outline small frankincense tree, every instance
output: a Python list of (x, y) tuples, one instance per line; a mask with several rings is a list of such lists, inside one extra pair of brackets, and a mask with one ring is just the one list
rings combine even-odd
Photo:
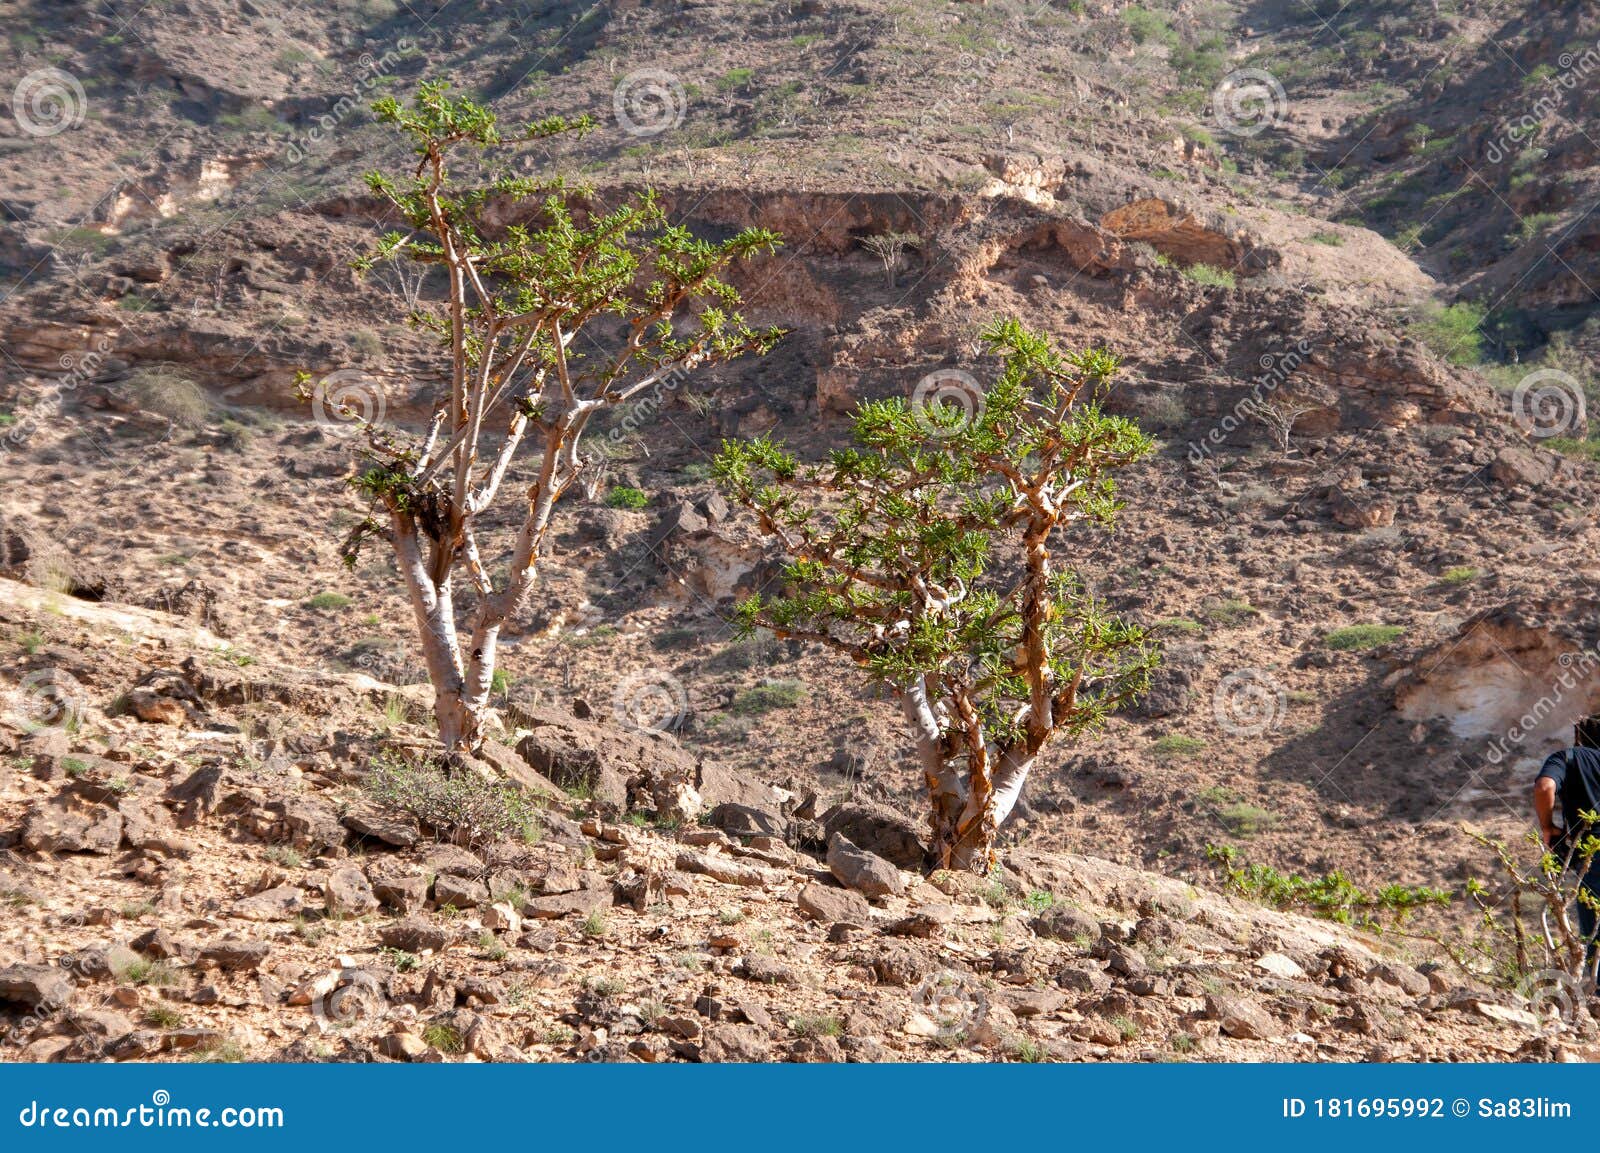
[(1583, 883), (1600, 852), (1600, 813), (1582, 811), (1576, 828), (1554, 846), (1547, 846), (1534, 830), (1526, 835), (1534, 851), (1521, 856), (1504, 840), (1468, 829), (1467, 834), (1491, 851), (1505, 879), (1505, 890), (1497, 899), (1477, 877), (1469, 880), (1465, 891), (1481, 913), (1480, 936), (1468, 944), (1468, 951), (1490, 966), (1493, 975), (1510, 980), (1543, 1009), (1553, 1002), (1563, 1018), (1581, 1023), (1595, 980), (1596, 959), (1592, 942), (1580, 929), (1579, 910), (1600, 918), (1600, 901)]
[(906, 251), (921, 249), (922, 238), (914, 233), (896, 232), (867, 236), (861, 243), (864, 248), (878, 258), (883, 267), (888, 287), (892, 290), (896, 284), (896, 276)]
[(783, 594), (748, 598), (737, 609), (741, 626), (824, 643), (849, 655), (870, 675), (898, 691), (930, 790), (932, 847), (942, 867), (982, 871), (992, 864), (994, 841), (1043, 747), (1058, 732), (1074, 737), (1097, 728), (1111, 711), (1145, 689), (1158, 656), (1140, 628), (1110, 617), (1075, 572), (1054, 560), (1067, 524), (1110, 528), (1118, 508), (1113, 474), (1150, 452), (1152, 443), (1131, 421), (1105, 413), (1096, 396), (1116, 369), (1116, 358), (1099, 350), (1062, 354), (1048, 340), (1007, 319), (984, 330), (985, 343), (1002, 357), (1002, 369), (985, 395), (919, 405), (893, 400), (863, 403), (854, 417), (855, 445), (808, 466), (769, 439), (724, 443), (714, 473), (733, 499), (750, 509), (788, 555)]
[[(366, 427), (367, 465), (355, 484), (373, 503), (373, 512), (345, 544), (351, 562), (365, 537), (385, 537), (393, 549), (418, 625), (442, 742), (448, 752), (471, 752), (483, 739), (501, 629), (529, 594), (555, 505), (587, 469), (580, 439), (594, 415), (713, 362), (768, 349), (780, 334), (750, 328), (736, 311), (740, 297), (720, 276), (732, 262), (778, 246), (777, 235), (757, 228), (714, 243), (669, 223), (654, 197), (646, 192), (606, 211), (568, 196), (562, 184), (483, 168), (480, 181), (459, 180), (449, 166), (461, 154), (588, 130), (588, 122), (547, 119), (503, 137), (492, 112), (435, 82), (424, 82), (408, 104), (387, 97), (374, 103), (376, 117), (409, 137), (418, 163), (399, 176), (370, 173), (367, 183), (406, 226), (385, 236), (357, 267), (397, 258), (444, 267), (446, 299), (411, 311), (411, 322), (437, 334), (449, 364), (431, 422), (418, 437), (386, 425)], [(489, 515), (521, 449), (530, 442), (541, 452), (502, 550), (488, 548)], [(458, 577), (469, 589), (458, 606)], [(681, 313), (697, 313), (675, 329)]]

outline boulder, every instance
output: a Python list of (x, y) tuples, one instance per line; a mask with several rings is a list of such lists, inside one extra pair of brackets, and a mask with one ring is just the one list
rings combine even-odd
[(216, 942), (200, 951), (199, 960), (203, 963), (213, 964), (226, 971), (245, 971), (257, 969), (264, 963), (270, 954), (270, 944), (261, 941), (237, 940), (228, 939)]
[(455, 939), (453, 932), (446, 927), (435, 923), (423, 916), (409, 916), (401, 920), (386, 926), (380, 932), (380, 940), (383, 945), (410, 953), (437, 952), (447, 948)]
[(0, 1001), (24, 1005), (30, 1008), (50, 1008), (64, 1006), (70, 1001), (74, 991), (74, 984), (59, 966), (19, 964), (0, 968)]
[(860, 847), (840, 833), (834, 833), (829, 840), (826, 862), (831, 873), (845, 886), (856, 890), (869, 898), (898, 895), (904, 891), (905, 884), (899, 870), (887, 860)]
[(122, 840), (123, 818), (115, 810), (98, 806), (72, 807), (62, 801), (36, 804), (30, 813), (22, 834), (21, 842), (25, 848), (40, 852), (52, 852), (112, 854), (116, 851)]
[(813, 919), (827, 924), (846, 923), (861, 927), (867, 926), (871, 920), (871, 910), (867, 900), (858, 893), (851, 890), (815, 883), (803, 887), (797, 895), (797, 903), (801, 912)]
[(1281, 1035), (1282, 1031), (1270, 1014), (1244, 997), (1212, 993), (1206, 995), (1205, 1014), (1208, 1019), (1217, 1021), (1222, 1032), (1233, 1038), (1244, 1040), (1266, 1040)]
[(1099, 938), (1101, 932), (1099, 924), (1095, 919), (1080, 909), (1062, 902), (1056, 902), (1031, 920), (1030, 925), (1035, 934), (1043, 938), (1075, 943), (1082, 941), (1091, 944)]
[(373, 877), (371, 881), (374, 896), (385, 906), (406, 913), (417, 911), (426, 903), (428, 888), (426, 877), (419, 875), (380, 874)]
[(749, 837), (762, 836), (783, 837), (786, 823), (775, 808), (767, 809), (729, 802), (717, 805), (710, 813), (709, 820), (713, 826), (735, 837)]
[(520, 912), (525, 917), (535, 919), (556, 919), (576, 914), (587, 915), (612, 903), (610, 888), (600, 885), (595, 885), (564, 893), (532, 897), (523, 902)]
[(301, 890), (295, 885), (280, 885), (237, 901), (233, 908), (234, 915), (248, 920), (261, 921), (282, 921), (291, 920), (302, 913), (305, 908)]
[(453, 875), (440, 875), (435, 881), (433, 892), (434, 903), (440, 907), (449, 906), (459, 909), (475, 908), (490, 903), (490, 895), (487, 887), (482, 881)]
[(1509, 487), (1537, 487), (1547, 484), (1552, 478), (1555, 464), (1551, 458), (1542, 456), (1529, 449), (1514, 447), (1501, 448), (1489, 468), (1490, 476), (1500, 483)]
[(322, 885), (327, 909), (331, 912), (344, 915), (357, 916), (376, 910), (380, 903), (365, 873), (358, 866), (350, 865), (333, 870)]
[(687, 777), (694, 773), (694, 758), (663, 732), (604, 725), (552, 709), (520, 710), (517, 718), (533, 730), (517, 744), (517, 753), (536, 771), (567, 792), (580, 797), (588, 797), (621, 810), (628, 802), (628, 780), (646, 767), (669, 761)]
[(928, 856), (928, 850), (915, 823), (890, 809), (854, 802), (835, 806), (822, 815), (822, 823), (825, 836), (831, 841), (837, 833), (863, 849), (884, 859), (901, 868), (916, 871), (921, 870)]

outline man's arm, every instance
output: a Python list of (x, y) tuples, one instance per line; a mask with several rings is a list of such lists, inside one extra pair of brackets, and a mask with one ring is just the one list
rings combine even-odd
[(1554, 813), (1556, 804), (1557, 790), (1556, 782), (1549, 777), (1541, 776), (1535, 780), (1533, 792), (1533, 805), (1544, 840), (1547, 845), (1552, 842), (1558, 830), (1554, 822)]

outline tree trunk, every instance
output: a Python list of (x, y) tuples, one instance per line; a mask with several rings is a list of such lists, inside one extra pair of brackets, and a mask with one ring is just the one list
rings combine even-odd
[(946, 855), (941, 850), (955, 839), (958, 822), (966, 803), (966, 784), (954, 760), (948, 756), (939, 721), (927, 696), (925, 681), (919, 679), (902, 693), (901, 703), (915, 742), (929, 792), (931, 841), (936, 859), (942, 864)]
[(419, 629), (424, 659), (435, 694), (434, 710), (441, 740), (447, 754), (475, 750), (482, 741), (483, 707), (474, 707), (467, 694), (454, 620), (453, 597), (449, 575), (436, 585), (422, 554), (415, 519), (405, 513), (393, 513), (391, 540)]

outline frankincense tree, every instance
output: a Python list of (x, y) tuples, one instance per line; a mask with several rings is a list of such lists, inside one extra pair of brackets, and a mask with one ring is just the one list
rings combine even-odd
[[(356, 486), (372, 500), (372, 513), (346, 543), (349, 559), (367, 537), (384, 537), (392, 547), (418, 625), (441, 739), (448, 752), (471, 752), (483, 739), (500, 631), (530, 593), (555, 506), (590, 465), (581, 451), (583, 433), (595, 415), (714, 362), (769, 349), (779, 333), (752, 329), (738, 313), (739, 295), (721, 276), (731, 263), (777, 247), (777, 235), (756, 228), (713, 243), (671, 223), (648, 191), (607, 210), (569, 193), (562, 184), (497, 170), (481, 157), (476, 180), (459, 179), (450, 165), (467, 154), (589, 130), (588, 122), (548, 119), (503, 136), (491, 110), (451, 94), (445, 81), (424, 82), (407, 104), (386, 97), (373, 105), (377, 118), (408, 136), (418, 163), (399, 175), (369, 174), (368, 184), (405, 226), (385, 236), (360, 266), (396, 258), (444, 268), (447, 290), (442, 302), (421, 302), (408, 319), (437, 335), (447, 365), (431, 421), (419, 436), (385, 425), (367, 427), (364, 451), (369, 458)], [(504, 547), (490, 549), (488, 515), (523, 448), (539, 453)]]
[(769, 439), (724, 443), (714, 473), (733, 499), (747, 507), (788, 556), (782, 595), (746, 599), (738, 609), (741, 626), (819, 642), (848, 654), (872, 677), (897, 689), (930, 790), (932, 846), (941, 867), (983, 871), (992, 864), (997, 829), (1010, 813), (1043, 747), (1058, 733), (1072, 738), (1098, 728), (1110, 712), (1145, 689), (1159, 657), (1140, 628), (1111, 617), (1073, 570), (1057, 561), (1067, 525), (1110, 529), (1119, 506), (1114, 475), (1149, 452), (1153, 444), (1130, 420), (1106, 413), (1099, 400), (1118, 364), (1106, 351), (1065, 352), (1010, 319), (987, 327), (983, 340), (1001, 359), (1001, 370), (985, 395), (921, 406), (896, 400), (863, 403), (854, 419), (855, 445), (808, 465)]

